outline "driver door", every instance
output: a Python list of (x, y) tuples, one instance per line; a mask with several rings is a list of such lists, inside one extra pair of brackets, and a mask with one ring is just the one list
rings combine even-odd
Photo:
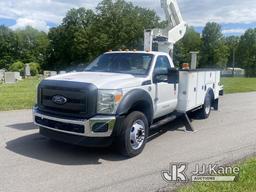
[[(177, 93), (178, 95), (177, 85), (169, 83), (168, 82), (168, 76), (166, 75), (162, 75), (164, 76), (160, 76), (160, 78), (163, 82), (156, 83), (152, 86), (154, 86), (155, 94), (154, 105), (154, 109), (155, 113), (154, 114), (154, 118), (162, 117), (163, 116), (168, 114), (172, 112), (176, 109), (177, 105)], [(171, 65), (169, 60), (167, 56), (158, 56), (154, 70), (154, 75), (158, 71), (168, 71), (171, 69)]]

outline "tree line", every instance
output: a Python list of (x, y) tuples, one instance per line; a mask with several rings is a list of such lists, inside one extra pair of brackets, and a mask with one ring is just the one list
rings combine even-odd
[[(71, 69), (75, 67), (91, 61), (100, 54), (108, 50), (129, 49), (134, 49), (143, 50), (144, 29), (161, 28), (166, 27), (166, 22), (161, 20), (154, 11), (136, 6), (123, 0), (104, 0), (96, 7), (95, 11), (83, 8), (72, 9), (68, 12), (59, 26), (50, 29), (48, 34), (29, 27), (21, 30), (12, 30), (5, 26), (0, 26), (0, 69), (3, 68), (22, 71), (25, 63), (29, 63), (35, 74), (42, 70), (54, 70)], [(202, 34), (198, 33), (193, 27), (189, 27), (184, 38), (175, 45), (174, 54), (174, 61), (177, 66), (183, 63), (190, 62), (190, 51), (199, 51), (199, 67), (215, 67), (222, 68), (231, 67), (235, 55), (235, 67), (245, 68), (247, 76), (256, 76), (256, 29), (249, 29), (241, 37), (235, 36), (225, 37), (222, 33), (221, 26), (216, 23), (207, 23), (203, 30)]]
[(194, 27), (188, 27), (187, 31), (183, 39), (175, 45), (174, 54), (174, 60), (175, 64), (179, 66), (183, 63), (189, 62), (191, 56), (190, 51), (199, 51), (199, 68), (217, 68), (224, 69), (228, 67), (232, 67), (241, 68), (245, 69), (246, 75), (248, 77), (256, 77), (256, 29), (248, 29), (243, 35), (239, 36), (229, 36), (225, 37), (222, 33), (221, 27), (218, 23), (208, 22), (204, 28), (201, 34), (195, 31)]

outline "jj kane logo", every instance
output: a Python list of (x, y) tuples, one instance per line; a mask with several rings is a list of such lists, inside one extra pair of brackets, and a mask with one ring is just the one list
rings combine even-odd
[(162, 178), (167, 182), (187, 182), (188, 180), (186, 173), (185, 173), (187, 169), (188, 165), (185, 163), (171, 163), (170, 166), (169, 170), (166, 170), (162, 171)]
[(196, 164), (194, 169), (191, 173), (191, 178), (189, 179), (186, 172), (188, 169), (188, 164), (186, 163), (171, 163), (169, 169), (170, 170), (163, 170), (161, 174), (163, 179), (167, 182), (186, 182), (190, 181), (195, 182), (232, 182), (236, 180), (238, 178), (240, 170), (239, 167), (224, 166), (220, 166), (216, 164)]

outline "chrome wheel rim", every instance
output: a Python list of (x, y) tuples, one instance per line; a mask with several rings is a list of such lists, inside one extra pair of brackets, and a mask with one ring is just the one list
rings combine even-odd
[(145, 125), (143, 121), (141, 120), (136, 120), (133, 124), (130, 130), (130, 143), (133, 150), (137, 150), (143, 145), (145, 138)]

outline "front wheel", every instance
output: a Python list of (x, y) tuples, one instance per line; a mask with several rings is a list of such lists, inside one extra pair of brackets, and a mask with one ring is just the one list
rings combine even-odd
[(121, 134), (117, 139), (117, 146), (121, 154), (122, 154), (129, 157), (133, 157), (139, 155), (143, 150), (146, 144), (147, 139), (148, 135), (148, 121), (144, 114), (140, 112), (136, 111), (131, 113), (125, 118), (121, 124), (121, 130), (122, 128)]

